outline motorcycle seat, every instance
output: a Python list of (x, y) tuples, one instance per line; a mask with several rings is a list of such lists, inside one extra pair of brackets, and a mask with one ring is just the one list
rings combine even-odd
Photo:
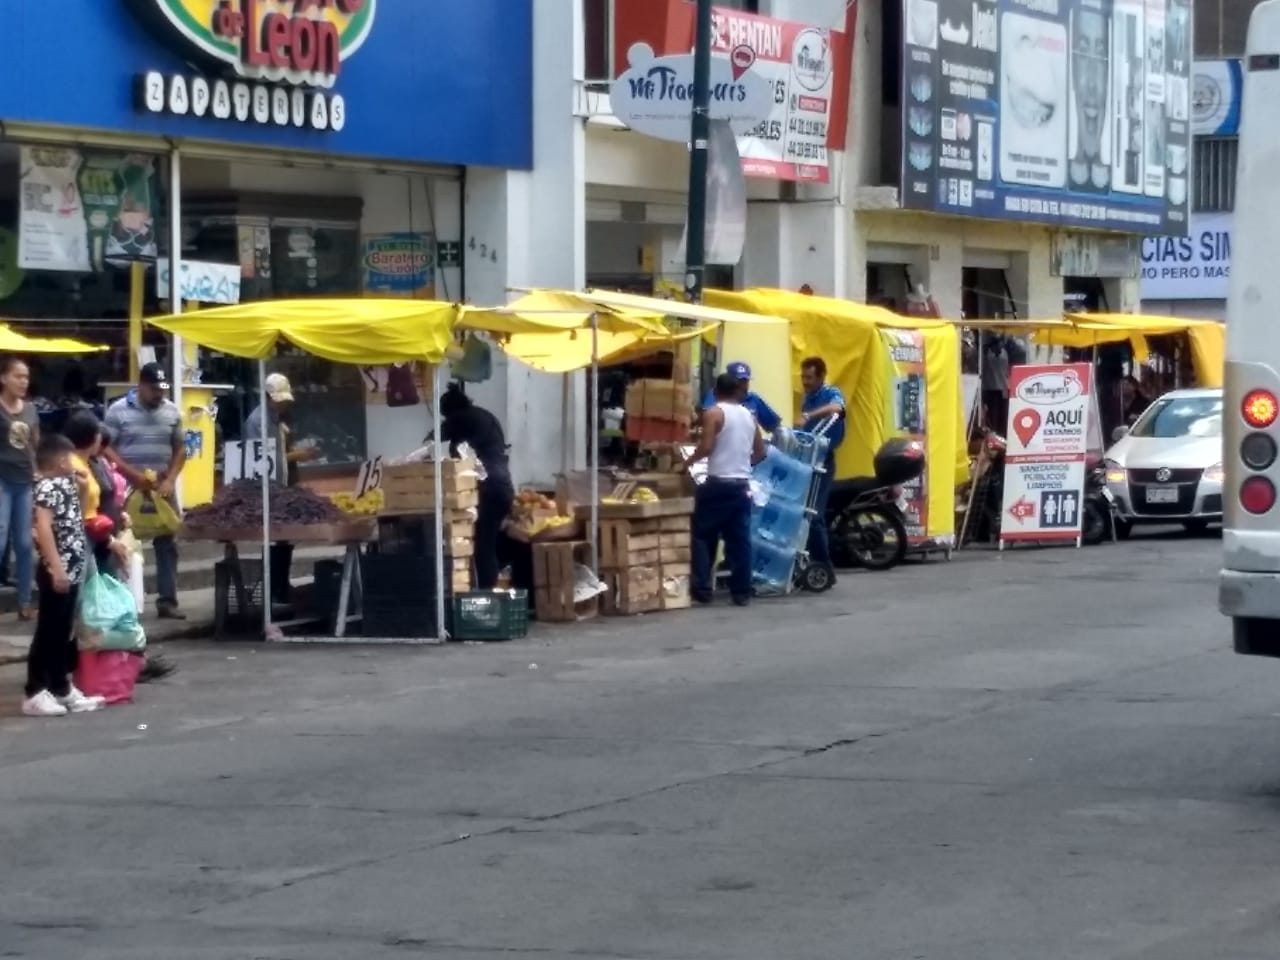
[(876, 477), (858, 477), (833, 481), (831, 488), (832, 497), (844, 497), (853, 498), (884, 486)]

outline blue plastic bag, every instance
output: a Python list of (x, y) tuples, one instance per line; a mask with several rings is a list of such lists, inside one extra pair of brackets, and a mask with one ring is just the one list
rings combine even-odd
[(89, 574), (80, 592), (76, 632), (77, 644), (81, 650), (115, 650), (141, 653), (146, 647), (145, 633), (140, 623), (136, 604), (130, 587), (109, 575), (94, 571)]

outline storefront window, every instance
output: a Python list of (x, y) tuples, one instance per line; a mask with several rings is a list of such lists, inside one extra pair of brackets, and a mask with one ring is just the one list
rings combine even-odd
[[(128, 379), (128, 317), (134, 263), (142, 264), (143, 310), (155, 313), (160, 305), (155, 295), (154, 264), (165, 231), (163, 163), (156, 155), (104, 149), (0, 143), (0, 316), (21, 332), (34, 336), (78, 338), (110, 349), (85, 356), (45, 356), (32, 359), (32, 395), (50, 415), (63, 399), (102, 401), (104, 384)], [(164, 336), (150, 331), (143, 341), (164, 355)]]
[[(315, 296), (357, 297), (361, 294), (360, 249), (362, 199), (341, 197), (319, 198), (285, 195), (204, 193), (193, 191), (184, 202), (183, 232), (186, 257), (190, 260), (239, 264), (241, 272), (240, 302)], [(359, 462), (366, 457), (365, 386), (359, 369), (289, 350), (268, 363), (271, 371), (286, 374), (296, 395), (292, 426), (297, 435), (314, 441), (321, 455), (307, 471)], [(241, 439), (244, 420), (257, 404), (257, 365), (235, 358), (209, 353), (201, 362), (205, 381), (235, 385), (236, 391), (219, 403), (218, 426), (225, 441)], [(299, 215), (309, 209), (313, 217)]]

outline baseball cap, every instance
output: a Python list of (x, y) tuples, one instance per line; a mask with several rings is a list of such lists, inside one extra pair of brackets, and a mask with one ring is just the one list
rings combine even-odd
[(167, 372), (162, 364), (155, 362), (144, 364), (139, 371), (139, 382), (153, 386), (163, 390), (169, 389), (169, 380)]
[(727, 365), (726, 372), (738, 381), (750, 381), (752, 374), (749, 365), (743, 362), (732, 362)]
[(289, 380), (285, 375), (278, 373), (272, 373), (265, 378), (265, 388), (268, 398), (276, 402), (293, 402), (294, 398)]

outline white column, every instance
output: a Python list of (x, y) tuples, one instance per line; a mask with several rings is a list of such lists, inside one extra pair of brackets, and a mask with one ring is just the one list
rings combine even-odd
[[(507, 302), (509, 287), (545, 287), (580, 289), (585, 281), (585, 122), (574, 116), (575, 78), (582, 75), (580, 3), (538, 3), (534, 5), (533, 170), (520, 172), (469, 167), (465, 192), (464, 267), (467, 300), (480, 305)], [(563, 443), (570, 444), (569, 463), (585, 465), (587, 419), (585, 377), (572, 377), (571, 402), (573, 431), (565, 438), (561, 423), (562, 378), (535, 372), (517, 362), (495, 361), (493, 381), (470, 390), (474, 398), (501, 418), (511, 449), (511, 463), (515, 482), (547, 484), (560, 468)]]

